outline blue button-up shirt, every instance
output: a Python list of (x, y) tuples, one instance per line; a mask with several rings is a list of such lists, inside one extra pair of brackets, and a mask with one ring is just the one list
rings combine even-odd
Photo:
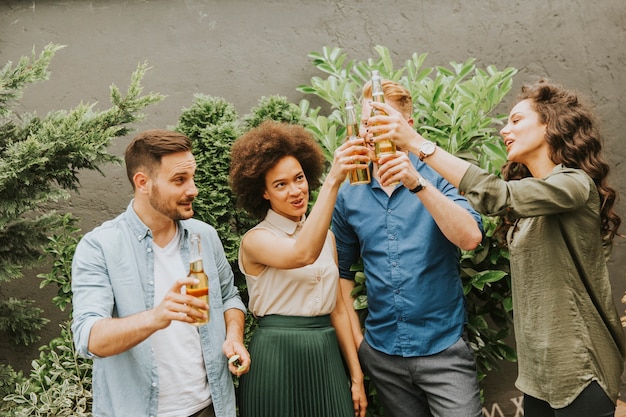
[[(115, 219), (104, 223), (85, 235), (79, 243), (74, 256), (72, 270), (73, 316), (72, 328), (75, 346), (81, 356), (93, 359), (93, 416), (98, 417), (150, 417), (158, 415), (159, 377), (155, 356), (149, 339), (122, 353), (105, 358), (97, 357), (88, 350), (89, 333), (95, 322), (104, 318), (128, 316), (154, 308), (154, 258), (152, 233), (134, 212), (131, 201), (126, 211)], [(235, 417), (235, 396), (232, 378), (222, 348), (226, 334), (224, 311), (233, 308), (245, 311), (245, 307), (234, 284), (233, 273), (224, 253), (222, 245), (214, 228), (198, 220), (191, 219), (178, 222), (181, 233), (181, 257), (187, 269), (189, 264), (189, 234), (196, 231), (202, 235), (203, 266), (209, 278), (210, 296), (210, 322), (198, 328), (207, 376), (217, 417)], [(184, 358), (171, 358), (184, 364)]]
[[(399, 184), (389, 197), (376, 180), (367, 185), (351, 185), (345, 182), (340, 189), (333, 216), (332, 229), (336, 237), (340, 274), (341, 278), (354, 279), (355, 273), (349, 269), (362, 256), (366, 278), (368, 302), (368, 314), (365, 324), (365, 338), (372, 347), (387, 354), (406, 357), (423, 356), (439, 353), (455, 343), (462, 334), (466, 320), (465, 303), (459, 271), (459, 249), (445, 237), (418, 197)], [(411, 153), (410, 158), (420, 174), (449, 198), (469, 211), (482, 230), (481, 217), (458, 192), (455, 188)]]

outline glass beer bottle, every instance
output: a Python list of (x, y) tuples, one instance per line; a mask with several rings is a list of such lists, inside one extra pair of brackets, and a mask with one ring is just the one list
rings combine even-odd
[[(201, 253), (201, 241), (199, 233), (192, 233), (190, 239), (190, 268), (188, 276), (195, 278), (200, 282), (195, 285), (186, 285), (186, 294), (197, 297), (204, 301), (208, 306), (209, 302), (209, 288), (208, 277), (203, 269), (203, 263)], [(210, 310), (206, 310), (207, 320), (199, 320), (192, 324), (199, 326), (208, 323), (210, 316)]]
[[(345, 103), (346, 121), (346, 132), (347, 130), (346, 140), (357, 138), (359, 138), (359, 129), (356, 114), (352, 100), (347, 99)], [(351, 185), (364, 184), (370, 183), (370, 173), (368, 163), (361, 161), (356, 161), (353, 163), (362, 166), (357, 169), (351, 170), (348, 175)], [(366, 146), (364, 138), (363, 140), (363, 146)]]
[[(372, 98), (374, 102), (385, 103), (384, 94), (379, 73), (377, 70), (373, 70), (372, 73), (371, 83), (372, 89)], [(395, 143), (390, 139), (375, 142), (375, 155), (377, 159), (384, 155), (395, 155), (396, 151)], [(372, 108), (371, 116), (374, 116), (380, 114), (387, 114), (382, 111)], [(373, 135), (378, 136), (383, 132)]]

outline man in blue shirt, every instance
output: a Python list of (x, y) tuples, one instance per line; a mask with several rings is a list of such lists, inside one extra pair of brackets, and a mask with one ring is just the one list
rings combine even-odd
[[(73, 316), (72, 330), (77, 351), (82, 356), (93, 360), (93, 416), (98, 417), (236, 417), (235, 396), (231, 373), (239, 375), (249, 366), (250, 359), (243, 342), (245, 307), (234, 284), (233, 274), (215, 229), (203, 222), (193, 219), (192, 203), (197, 193), (194, 181), (196, 163), (191, 151), (191, 141), (180, 133), (163, 130), (150, 130), (137, 135), (126, 148), (125, 159), (128, 177), (133, 187), (134, 197), (124, 213), (87, 233), (79, 243), (74, 256), (72, 270)], [(182, 291), (184, 286), (194, 284), (197, 280), (189, 277), (190, 253), (189, 236), (200, 232), (203, 266), (209, 280), (209, 304)], [(227, 357), (239, 354), (243, 370), (228, 362)], [(209, 323), (197, 326), (192, 324), (207, 317), (207, 307), (211, 311)]]
[[(397, 150), (396, 155), (383, 157), (372, 165), (372, 180), (371, 184), (352, 186), (346, 182), (339, 191), (332, 222), (332, 229), (336, 237), (341, 283), (346, 303), (352, 304), (351, 292), (354, 287), (354, 274), (349, 268), (362, 257), (368, 297), (368, 313), (363, 337), (356, 314), (351, 314), (361, 363), (365, 371), (371, 377), (387, 416), (392, 417), (422, 416), (459, 417), (477, 417), (482, 415), (475, 362), (471, 351), (463, 336), (466, 319), (465, 304), (459, 270), (459, 247), (465, 250), (475, 249), (482, 240), (481, 219), (457, 190), (419, 159), (431, 154), (434, 149), (426, 149), (420, 157)], [(412, 124), (412, 100), (409, 92), (399, 84), (384, 79), (383, 89), (386, 102), (399, 111)], [(363, 91), (361, 136), (371, 139), (366, 125), (370, 112), (371, 86), (368, 82)]]

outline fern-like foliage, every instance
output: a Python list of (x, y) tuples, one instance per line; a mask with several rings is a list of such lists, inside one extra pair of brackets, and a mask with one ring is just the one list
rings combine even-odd
[[(119, 158), (108, 153), (107, 149), (113, 138), (127, 135), (131, 129), (130, 124), (143, 119), (142, 109), (161, 100), (162, 96), (154, 93), (142, 94), (141, 80), (149, 68), (146, 64), (140, 64), (132, 75), (130, 85), (124, 96), (114, 84), (110, 90), (112, 107), (101, 111), (95, 110), (95, 105), (82, 103), (69, 110), (52, 111), (43, 117), (30, 113), (18, 114), (10, 108), (23, 96), (23, 89), (31, 84), (49, 79), (47, 68), (54, 55), (63, 46), (50, 44), (38, 56), (34, 50), (31, 57), (22, 57), (17, 64), (7, 63), (0, 73), (0, 284), (23, 277), (24, 269), (37, 263), (50, 236), (67, 226), (63, 216), (49, 208), (70, 196), (69, 192), (80, 190), (79, 171), (84, 170), (100, 171), (100, 165), (119, 162)], [(36, 332), (48, 321), (41, 317), (41, 310), (29, 307), (28, 301), (4, 300), (0, 301), (0, 331), (4, 330), (16, 343), (25, 344), (38, 340)], [(18, 326), (6, 323), (23, 323)]]

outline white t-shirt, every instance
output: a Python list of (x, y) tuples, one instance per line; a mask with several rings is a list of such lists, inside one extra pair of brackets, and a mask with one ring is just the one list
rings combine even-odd
[[(208, 406), (211, 402), (211, 393), (207, 378), (198, 329), (189, 323), (174, 320), (168, 327), (156, 332), (150, 336), (157, 362), (159, 375), (159, 390), (158, 417), (186, 417)], [(166, 247), (161, 248), (154, 244), (154, 265), (155, 285), (154, 304), (158, 305), (176, 280), (188, 274), (188, 269), (184, 267), (180, 254), (179, 235), (180, 230)]]

